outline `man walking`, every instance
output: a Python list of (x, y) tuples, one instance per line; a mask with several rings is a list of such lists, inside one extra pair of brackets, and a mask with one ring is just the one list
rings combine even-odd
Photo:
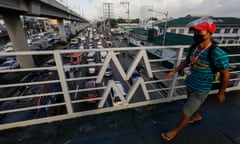
[[(220, 72), (221, 79), (220, 80), (220, 87), (219, 91), (217, 95), (218, 100), (221, 104), (225, 99), (224, 92), (228, 85), (229, 79), (229, 68), (228, 70), (229, 62), (228, 57), (226, 53), (218, 47), (214, 46), (211, 40), (211, 36), (215, 31), (216, 27), (213, 21), (209, 18), (202, 18), (189, 24), (189, 30), (193, 32), (195, 36), (193, 36), (195, 43), (189, 50), (186, 60), (166, 75), (166, 79), (171, 79), (174, 75), (176, 73), (184, 69), (186, 76), (185, 82), (186, 82), (188, 98), (183, 108), (183, 113), (182, 117), (176, 127), (172, 130), (168, 132), (162, 133), (161, 135), (164, 140), (169, 141), (173, 139), (181, 129), (185, 127), (189, 123), (193, 123), (202, 120), (202, 116), (199, 110), (200, 106), (204, 103), (212, 86), (214, 79), (214, 72), (216, 71)], [(211, 50), (212, 48), (212, 57), (209, 61), (209, 54)]]

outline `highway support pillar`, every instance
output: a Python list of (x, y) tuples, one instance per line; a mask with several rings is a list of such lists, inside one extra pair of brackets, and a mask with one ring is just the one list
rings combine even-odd
[[(20, 17), (18, 14), (11, 14), (7, 13), (2, 15), (7, 28), (8, 33), (14, 49), (17, 51), (29, 51), (30, 49), (30, 47), (28, 45), (27, 40)], [(32, 56), (30, 55), (20, 55), (16, 57), (19, 61), (21, 65), (22, 69), (23, 68), (35, 67), (34, 61)]]

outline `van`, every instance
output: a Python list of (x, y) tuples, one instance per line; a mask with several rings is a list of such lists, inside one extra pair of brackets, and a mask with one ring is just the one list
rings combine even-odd
[[(110, 94), (111, 99), (113, 107), (114, 106), (122, 105), (123, 103), (120, 98), (116, 91), (113, 89), (111, 89)], [(120, 91), (120, 93), (124, 96), (122, 97), (126, 98), (126, 93), (123, 86), (120, 81), (115, 81), (115, 83), (117, 87)]]

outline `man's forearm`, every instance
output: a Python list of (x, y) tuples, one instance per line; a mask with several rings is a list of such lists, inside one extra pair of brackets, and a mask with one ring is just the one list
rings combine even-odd
[(229, 70), (227, 69), (225, 70), (224, 70), (220, 72), (221, 76), (220, 84), (220, 88), (218, 93), (220, 94), (224, 94), (225, 90), (227, 87), (229, 83)]
[(188, 65), (188, 61), (185, 60), (185, 61), (178, 66), (173, 70), (175, 73), (178, 72), (184, 68)]

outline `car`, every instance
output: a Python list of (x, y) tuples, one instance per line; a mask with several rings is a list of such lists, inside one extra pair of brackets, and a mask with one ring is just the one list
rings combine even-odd
[(107, 52), (105, 51), (101, 51), (100, 53), (101, 59), (102, 64), (104, 62), (107, 55)]
[(79, 47), (79, 49), (84, 49), (84, 45), (82, 43)]
[(50, 66), (56, 66), (56, 63), (54, 59), (53, 58), (48, 60), (42, 65), (47, 67)]
[[(88, 71), (88, 74), (95, 74), (96, 72), (96, 66), (89, 66), (88, 69), (87, 73)], [(97, 64), (95, 62), (91, 62), (88, 64)]]
[(53, 46), (55, 39), (53, 38), (53, 34), (50, 32), (43, 32), (38, 34), (41, 35), (43, 39), (45, 39), (48, 43), (48, 48), (51, 48)]
[[(73, 50), (78, 49), (78, 46), (76, 45), (68, 45), (63, 48), (65, 50)], [(66, 58), (70, 58), (73, 53), (65, 53), (62, 55)]]
[(95, 54), (92, 52), (90, 52), (88, 53), (86, 58), (87, 62), (91, 62), (95, 61)]
[(61, 36), (59, 34), (55, 33), (53, 35), (54, 43), (58, 43), (61, 42)]
[(97, 45), (98, 50), (99, 49), (102, 49), (104, 47), (101, 45)]
[(33, 50), (44, 50), (49, 49), (47, 48), (51, 45), (48, 43), (48, 40), (42, 36), (37, 34), (33, 35), (32, 36), (32, 40)]
[[(122, 105), (123, 103), (118, 94), (114, 89), (111, 89), (110, 94), (111, 99), (113, 107), (114, 106)], [(124, 88), (120, 81), (115, 81), (115, 83), (117, 87), (122, 95), (122, 96), (126, 98), (126, 93)]]
[(103, 42), (99, 41), (98, 40), (97, 45), (102, 45), (102, 43)]
[(78, 49), (78, 44), (71, 44), (69, 45), (70, 49)]
[(70, 57), (70, 62), (72, 65), (81, 64), (82, 58), (82, 53), (80, 52), (74, 52)]
[(112, 42), (108, 40), (107, 42), (106, 40), (107, 47), (112, 47)]
[(16, 56), (7, 56), (2, 59), (4, 61), (2, 62), (7, 61), (16, 60)]
[[(87, 91), (86, 91), (83, 96), (83, 100), (84, 99), (90, 100), (86, 102), (90, 103), (94, 103), (97, 101), (95, 100), (91, 100), (91, 99), (100, 97), (99, 96), (99, 94), (97, 90), (95, 89)], [(88, 80), (90, 81), (86, 81), (84, 85), (85, 86), (85, 90), (86, 89), (96, 88), (96, 84), (95, 80)]]
[(20, 63), (16, 60), (10, 60), (3, 62), (0, 66), (0, 70), (4, 70), (13, 69), (20, 68)]
[(81, 42), (85, 41), (86, 40), (85, 36), (81, 36), (80, 38)]
[(94, 46), (93, 42), (89, 42), (87, 45), (88, 49), (92, 49)]
[(73, 38), (72, 40), (71, 38), (70, 44), (73, 45), (78, 45), (79, 42), (77, 38)]
[(130, 84), (134, 84), (137, 80), (138, 77), (140, 77), (140, 73), (136, 70), (135, 70), (132, 75), (130, 79)]
[(5, 52), (11, 52), (15, 51), (13, 47), (11, 42), (8, 42), (7, 44), (3, 46), (4, 53)]
[(108, 64), (106, 70), (104, 74), (104, 76), (112, 76), (113, 72), (113, 70), (110, 64)]

